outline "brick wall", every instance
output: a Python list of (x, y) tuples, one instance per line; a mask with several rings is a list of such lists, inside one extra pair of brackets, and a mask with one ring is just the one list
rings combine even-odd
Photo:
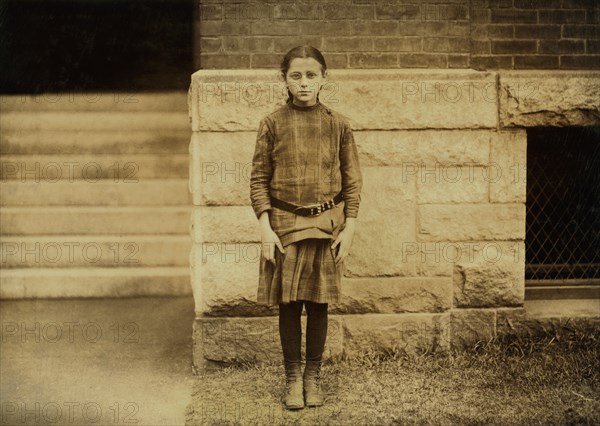
[(600, 2), (595, 0), (365, 0), (200, 0), (195, 15), (195, 69), (226, 68), (277, 68), (284, 52), (299, 44), (310, 44), (322, 50), (331, 68), (463, 68), (486, 69), (600, 69)]
[(479, 69), (509, 68), (520, 69), (600, 69), (600, 3), (596, 0), (495, 0), (483, 1), (471, 0), (471, 49), (470, 63), (472, 68)]

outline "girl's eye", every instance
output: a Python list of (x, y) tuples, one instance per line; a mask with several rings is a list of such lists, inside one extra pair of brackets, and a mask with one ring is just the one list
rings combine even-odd
[(291, 78), (296, 80), (301, 78), (301, 75), (296, 73), (292, 74), (291, 73), (290, 78)]
[(306, 76), (308, 76), (308, 78), (312, 79), (316, 77), (316, 74), (312, 73), (310, 73)]

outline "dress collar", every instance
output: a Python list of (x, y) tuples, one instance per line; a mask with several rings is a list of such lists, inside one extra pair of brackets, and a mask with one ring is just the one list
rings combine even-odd
[(321, 105), (320, 101), (316, 100), (318, 101), (313, 105), (309, 106), (300, 106), (293, 103), (293, 101), (289, 101), (288, 104), (292, 109), (295, 109), (301, 111), (310, 111), (318, 109)]

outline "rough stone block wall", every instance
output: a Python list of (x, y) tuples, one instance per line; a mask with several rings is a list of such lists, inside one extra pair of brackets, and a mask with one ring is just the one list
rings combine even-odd
[[(368, 349), (400, 349), (411, 353), (456, 348), (496, 336), (500, 330), (510, 327), (512, 317), (520, 321), (524, 314), (526, 126), (596, 125), (600, 116), (600, 72), (514, 71), (500, 73), (463, 70), (334, 70), (321, 100), (349, 118), (355, 134), (364, 182), (356, 233), (343, 280), (343, 300), (330, 308), (331, 316), (326, 356), (359, 354)], [(193, 198), (191, 267), (196, 310), (194, 359), (199, 368), (208, 361), (225, 362), (236, 360), (282, 361), (275, 310), (256, 305), (260, 249), (259, 225), (250, 205), (249, 184), (257, 127), (260, 119), (284, 101), (285, 89), (274, 70), (201, 70), (193, 75), (189, 100), (193, 134), (190, 145), (190, 188)]]
[(471, 68), (479, 70), (496, 69), (600, 69), (600, 4), (595, 0), (432, 0), (428, 1), (406, 0), (201, 0), (197, 5), (195, 20), (195, 69), (210, 69), (276, 68), (285, 52), (298, 44), (311, 44), (324, 52), (330, 68)]

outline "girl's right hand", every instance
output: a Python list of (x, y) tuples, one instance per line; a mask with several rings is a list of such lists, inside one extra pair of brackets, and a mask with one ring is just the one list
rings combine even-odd
[(271, 262), (275, 265), (275, 245), (283, 255), (285, 252), (278, 236), (272, 229), (262, 230), (261, 237), (262, 255), (266, 260)]

